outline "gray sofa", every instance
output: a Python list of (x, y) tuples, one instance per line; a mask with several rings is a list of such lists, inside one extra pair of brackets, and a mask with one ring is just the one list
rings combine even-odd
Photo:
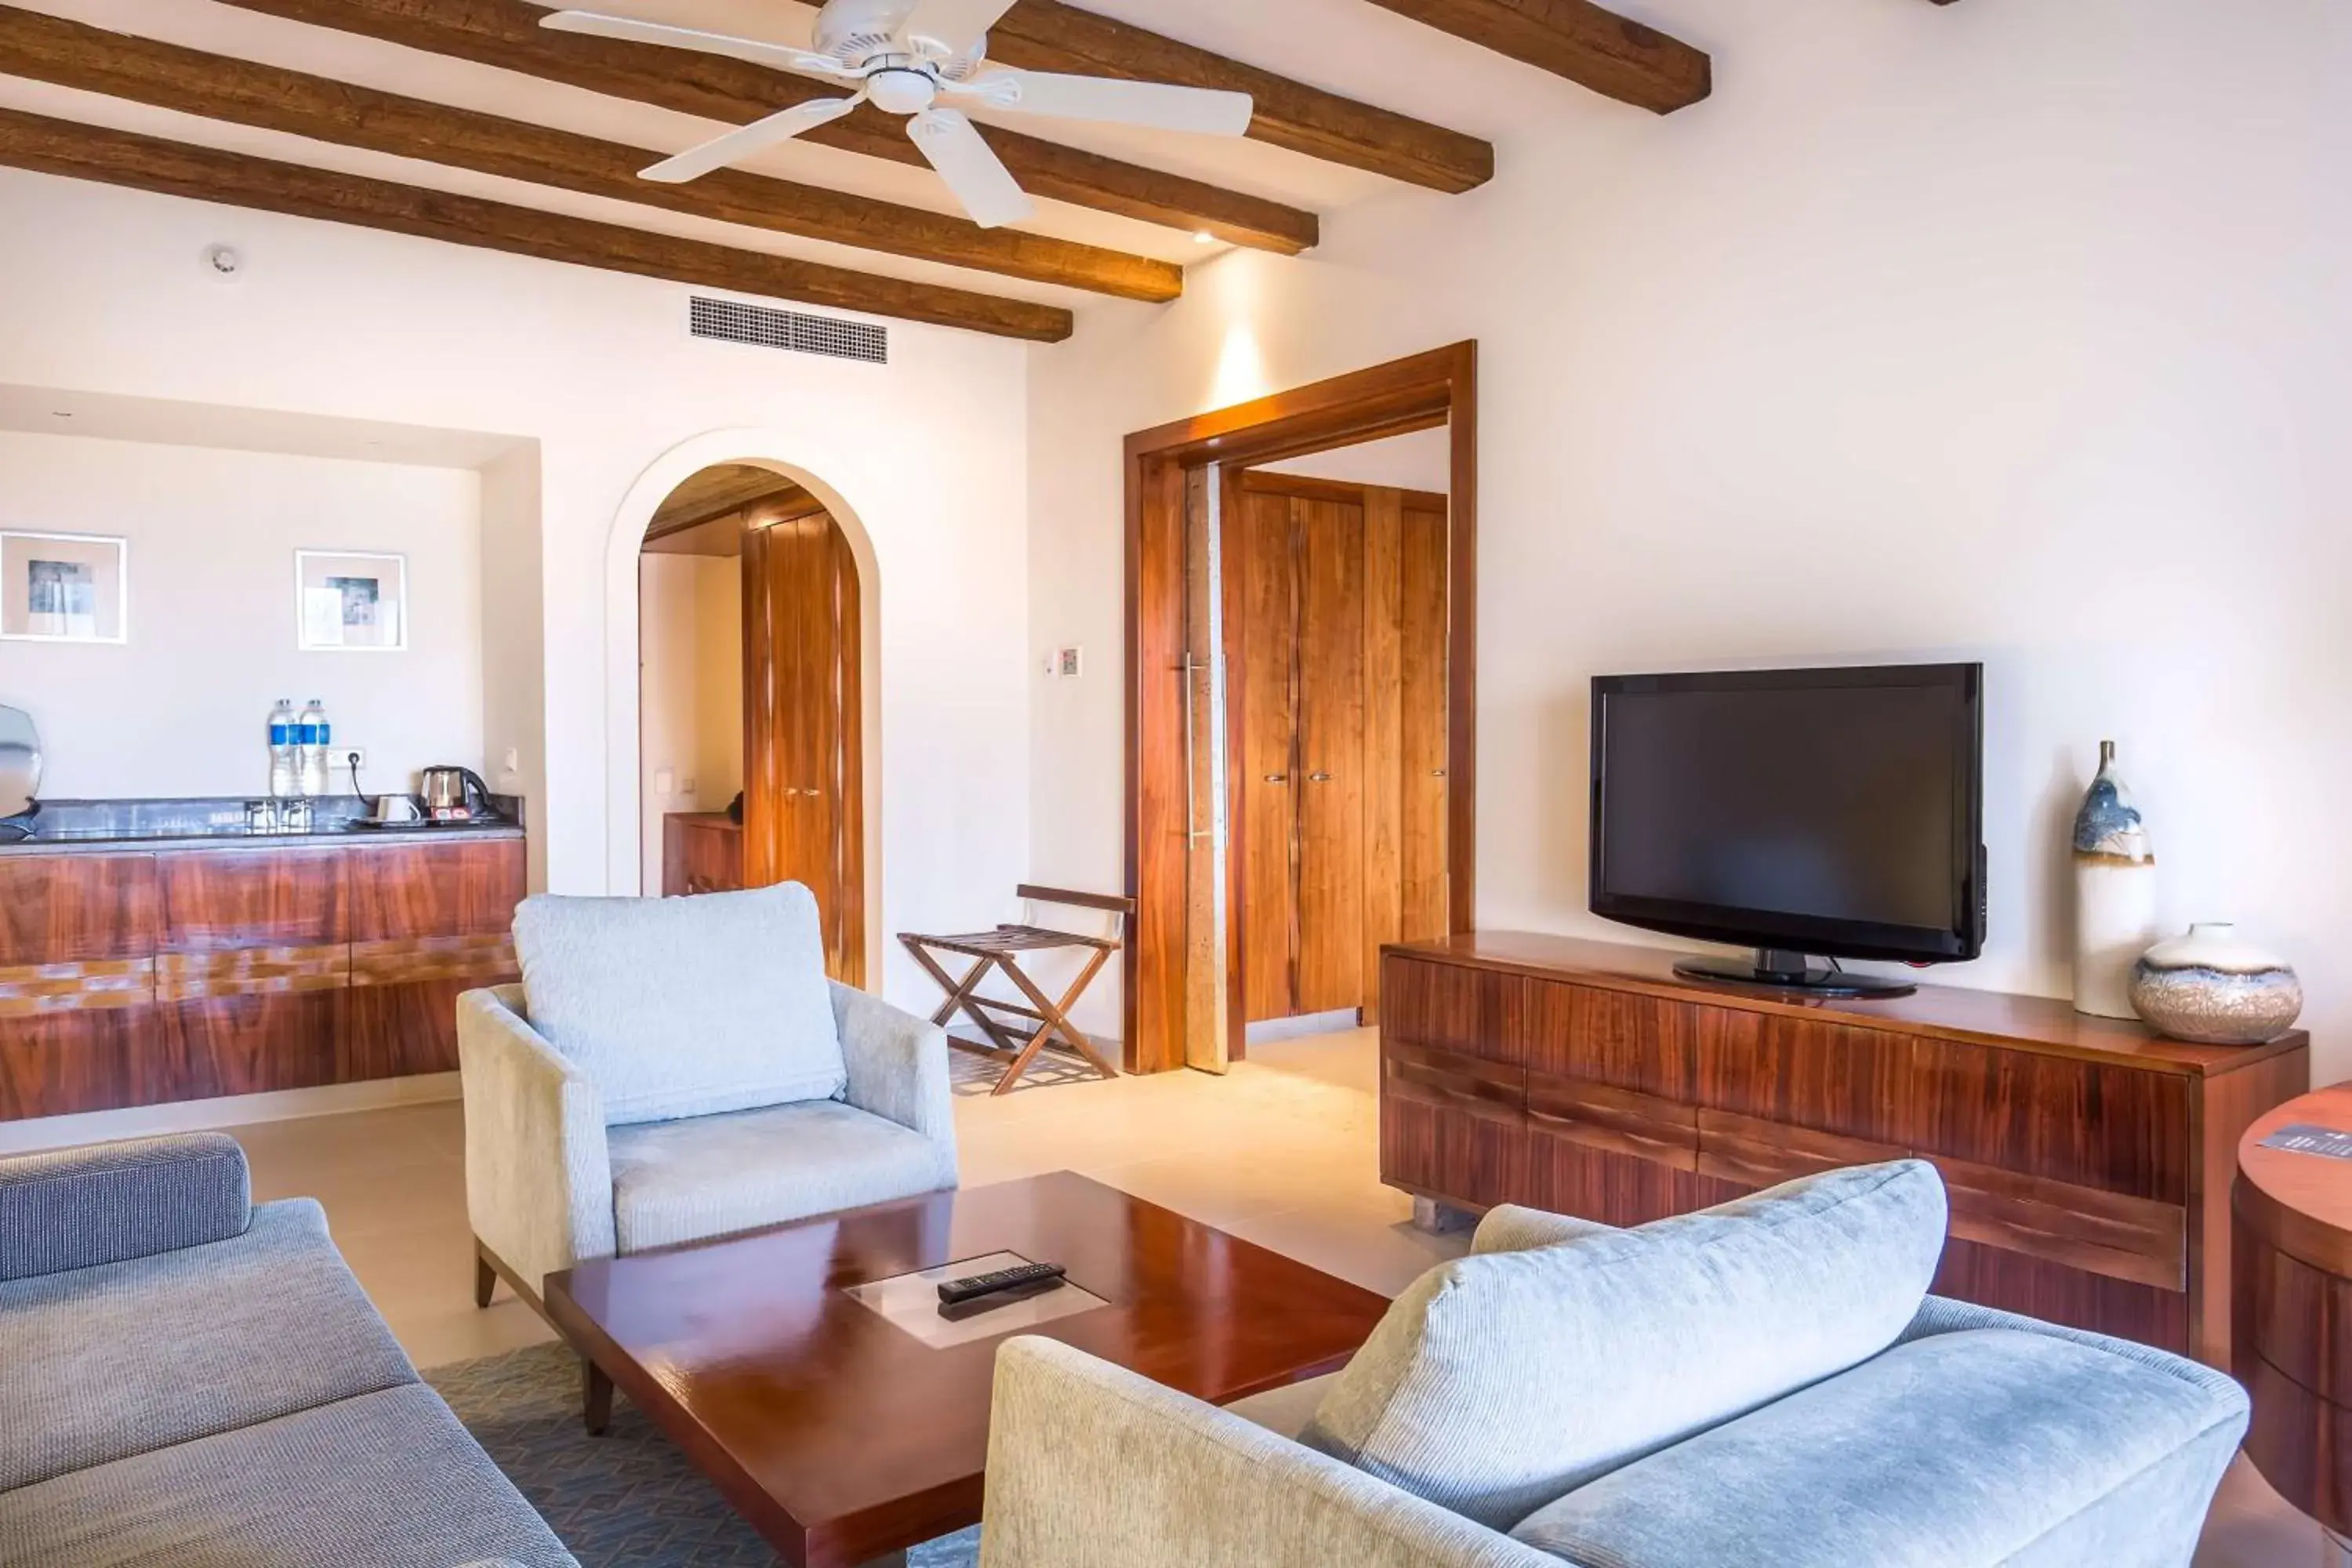
[(2247, 1426), (2246, 1395), (2227, 1376), (2159, 1351), (1927, 1296), (1946, 1235), (1945, 1193), (1932, 1165), (1910, 1162), (1832, 1173), (1727, 1206), (1624, 1232), (1511, 1207), (1486, 1215), (1469, 1258), (1435, 1268), (1403, 1293), (1349, 1368), (1328, 1379), (1218, 1410), (1050, 1340), (1011, 1339), (999, 1352), (989, 1457), (982, 1568), (2187, 1568), (2214, 1491)]
[(170, 1564), (176, 1568), (444, 1568), (494, 1563), (555, 1568), (574, 1561), (411, 1365), (335, 1249), (318, 1204), (303, 1199), (252, 1206), (245, 1155), (232, 1138), (208, 1134), (136, 1141), (0, 1160), (0, 1563), (16, 1568)]

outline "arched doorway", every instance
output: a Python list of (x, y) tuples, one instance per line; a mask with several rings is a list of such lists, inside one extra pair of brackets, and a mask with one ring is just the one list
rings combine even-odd
[(646, 890), (673, 897), (796, 880), (811, 889), (820, 907), (829, 973), (851, 985), (864, 984), (867, 960), (865, 626), (867, 615), (857, 557), (830, 503), (808, 488), (766, 467), (726, 462), (697, 470), (667, 493), (643, 532), (638, 563), (639, 773)]

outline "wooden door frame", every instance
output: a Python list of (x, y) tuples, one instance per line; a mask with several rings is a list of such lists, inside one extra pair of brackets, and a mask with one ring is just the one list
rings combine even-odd
[[(1217, 462), (1236, 468), (1444, 426), (1450, 434), (1448, 616), (1448, 907), (1451, 930), (1471, 930), (1475, 891), (1476, 465), (1476, 343), (1467, 342), (1130, 435), (1125, 442), (1126, 501), (1125, 869), (1137, 912), (1125, 954), (1124, 1025), (1126, 1067), (1133, 1072), (1160, 1071), (1184, 1065), (1186, 858), (1189, 851), (1181, 751), (1183, 716), (1175, 679), (1184, 642), (1184, 527), (1187, 471)], [(1228, 929), (1228, 969), (1238, 966), (1237, 923)]]

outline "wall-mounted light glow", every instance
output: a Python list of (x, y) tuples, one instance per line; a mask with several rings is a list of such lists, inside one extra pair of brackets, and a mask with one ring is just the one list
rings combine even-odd
[(1244, 321), (1229, 326), (1219, 355), (1212, 389), (1211, 407), (1223, 407), (1249, 401), (1269, 393), (1263, 354), (1253, 327)]
[(1213, 243), (1216, 237), (1207, 230), (1200, 230), (1194, 232), (1192, 237), (1194, 243), (1204, 246)]

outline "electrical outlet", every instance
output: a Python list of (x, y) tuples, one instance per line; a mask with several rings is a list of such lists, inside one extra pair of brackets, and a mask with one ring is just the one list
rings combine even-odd
[(696, 778), (690, 776), (684, 779), (680, 786), (680, 795), (696, 795), (698, 792), (698, 784)]
[(333, 753), (333, 761), (337, 766), (355, 769), (363, 773), (367, 766), (367, 752), (364, 747), (339, 743)]
[(1057, 650), (1055, 658), (1058, 676), (1066, 679), (1076, 679), (1083, 674), (1083, 648), (1078, 647), (1066, 647)]

